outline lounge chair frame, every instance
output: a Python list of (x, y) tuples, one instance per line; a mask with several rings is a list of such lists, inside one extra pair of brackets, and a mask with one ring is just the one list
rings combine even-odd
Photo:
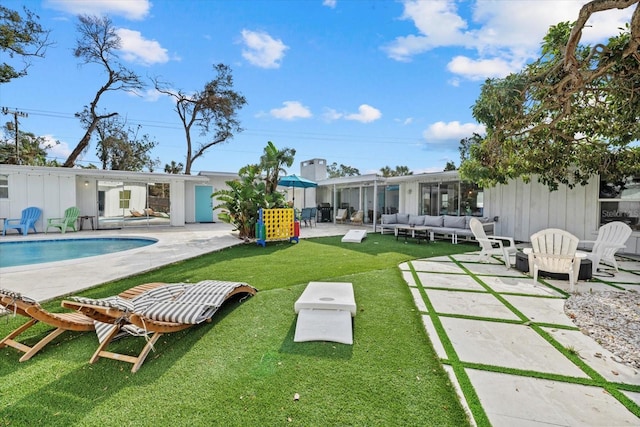
[[(101, 358), (107, 358), (132, 364), (131, 372), (135, 373), (139, 370), (154, 345), (162, 335), (180, 331), (193, 326), (195, 324), (163, 321), (154, 320), (139, 314), (130, 312), (116, 307), (101, 306), (89, 303), (66, 300), (62, 302), (63, 307), (76, 310), (91, 318), (106, 324), (104, 328), (105, 334), (101, 335), (100, 331), (97, 330), (99, 337), (100, 344), (90, 359), (89, 363), (94, 364)], [(140, 353), (136, 355), (118, 353), (107, 350), (108, 346), (125, 331), (133, 334), (131, 325), (144, 332), (136, 335), (143, 335), (147, 341)], [(243, 283), (229, 292), (224, 298), (225, 302), (234, 296), (240, 294), (255, 295), (256, 289)], [(207, 318), (205, 322), (211, 322), (211, 318)]]
[[(29, 318), (28, 321), (10, 333), (0, 341), (0, 348), (8, 346), (25, 353), (18, 361), (23, 362), (30, 359), (49, 343), (66, 331), (86, 332), (95, 330), (94, 319), (78, 312), (62, 313), (53, 313), (42, 308), (38, 302), (15, 292), (0, 289), (0, 305), (15, 314)], [(56, 327), (32, 347), (15, 340), (16, 338), (39, 322)], [(147, 290), (164, 285), (164, 283), (155, 282), (136, 286), (118, 295), (122, 298), (130, 299)]]

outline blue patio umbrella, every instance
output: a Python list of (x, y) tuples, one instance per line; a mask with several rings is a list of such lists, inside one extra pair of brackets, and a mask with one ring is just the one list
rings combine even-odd
[[(278, 182), (278, 185), (287, 187), (298, 188), (310, 188), (317, 187), (317, 183), (313, 181), (300, 177), (294, 174), (295, 175), (290, 175), (282, 177)], [(295, 191), (294, 189), (293, 198), (293, 202), (295, 202)]]

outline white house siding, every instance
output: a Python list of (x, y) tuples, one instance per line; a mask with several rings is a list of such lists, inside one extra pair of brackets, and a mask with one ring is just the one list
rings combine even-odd
[[(171, 189), (171, 215), (170, 226), (184, 226), (189, 205), (193, 211), (193, 196), (191, 196), (191, 204), (187, 205), (188, 194), (193, 193), (193, 183), (207, 184), (208, 178), (203, 177), (139, 172), (111, 171), (88, 169), (74, 169), (30, 166), (0, 165), (0, 175), (8, 176), (9, 198), (0, 199), (0, 218), (19, 218), (23, 209), (29, 206), (36, 206), (43, 210), (40, 220), (36, 224), (38, 231), (42, 231), (47, 218), (62, 216), (66, 208), (77, 205), (82, 215), (98, 216), (97, 185), (99, 181), (105, 183), (112, 182), (125, 183), (126, 189), (132, 189), (131, 207), (140, 210), (146, 207), (144, 201), (147, 183), (155, 182), (170, 183)], [(120, 187), (113, 191), (114, 197), (119, 198)], [(188, 184), (191, 188), (190, 192), (185, 188)], [(119, 209), (117, 215), (123, 212)]]
[[(20, 172), (7, 174), (9, 183), (9, 198), (0, 200), (0, 217), (9, 218), (20, 218), (22, 210), (30, 206), (38, 207), (43, 210), (35, 228), (40, 232), (44, 231), (44, 224), (46, 224), (46, 218), (61, 217), (65, 209), (75, 205), (75, 196), (76, 192), (75, 179), (72, 174), (42, 173), (25, 170)], [(6, 173), (0, 169), (0, 173)]]
[[(557, 191), (551, 192), (534, 177), (528, 184), (519, 179), (512, 181), (508, 184), (484, 189), (485, 209), (485, 215), (491, 217), (499, 216), (496, 226), (496, 234), (506, 236), (513, 236), (515, 240), (528, 242), (533, 233), (546, 228), (558, 228), (567, 230), (582, 240), (596, 240), (599, 225), (598, 208), (599, 182), (597, 178), (592, 180), (585, 186), (578, 186), (573, 189), (561, 185)], [(627, 242), (625, 252), (635, 254), (640, 254), (640, 236), (636, 232)]]
[(76, 205), (80, 210), (81, 215), (98, 216), (97, 190), (96, 186), (97, 184), (96, 180), (90, 180), (80, 177), (76, 177)]
[(179, 183), (175, 181), (170, 183), (170, 198), (171, 202), (170, 213), (170, 226), (184, 226), (186, 221), (185, 214), (186, 203), (185, 202), (185, 185), (181, 182)]

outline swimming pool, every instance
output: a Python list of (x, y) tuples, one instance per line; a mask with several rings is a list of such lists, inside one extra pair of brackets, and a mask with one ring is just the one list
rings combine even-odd
[(67, 260), (107, 254), (142, 247), (156, 243), (157, 239), (141, 238), (113, 237), (115, 238), (96, 238), (41, 240), (0, 242), (0, 268), (43, 263)]

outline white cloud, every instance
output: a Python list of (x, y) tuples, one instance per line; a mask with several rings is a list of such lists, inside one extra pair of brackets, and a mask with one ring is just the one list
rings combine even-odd
[(503, 77), (513, 72), (520, 70), (524, 64), (522, 63), (509, 63), (502, 58), (482, 59), (475, 60), (464, 56), (456, 56), (447, 65), (448, 70), (457, 75), (463, 76), (471, 80), (483, 80), (487, 78), (499, 77)]
[[(549, 27), (563, 21), (575, 21), (581, 7), (588, 0), (572, 0), (556, 1), (548, 7), (542, 7), (538, 1), (498, 1), (476, 0), (469, 2), (458, 0), (403, 0), (404, 10), (401, 19), (412, 21), (417, 33), (398, 37), (382, 49), (394, 60), (408, 62), (416, 55), (441, 47), (457, 47), (470, 50), (469, 54), (455, 58), (447, 65), (450, 71), (459, 76), (476, 80), (494, 76), (500, 76), (512, 71), (521, 69), (524, 64), (538, 57), (541, 42)], [(623, 10), (611, 10), (593, 15), (584, 30), (582, 42), (591, 43), (602, 41), (619, 33), (618, 28), (629, 21), (634, 8), (629, 7)], [(460, 10), (470, 12), (468, 19), (464, 18)], [(475, 71), (470, 67), (478, 67)]]
[(145, 39), (140, 32), (121, 28), (116, 30), (117, 35), (121, 38), (121, 45), (120, 49), (123, 59), (132, 62), (136, 62), (147, 66), (159, 63), (165, 63), (169, 61), (169, 57), (166, 49), (162, 47), (157, 41)]
[(360, 121), (358, 122), (367, 123), (372, 122), (378, 120), (382, 115), (380, 110), (366, 104), (362, 104), (358, 109), (358, 113), (354, 113), (345, 115), (344, 118), (347, 120)]
[(337, 3), (337, 0), (323, 0), (323, 6), (326, 6), (330, 8), (335, 8)]
[(49, 157), (56, 159), (62, 162), (68, 158), (72, 151), (67, 142), (62, 142), (62, 141), (58, 144), (56, 139), (51, 135), (44, 135), (42, 136), (45, 140), (44, 144), (39, 145), (47, 151)]
[(44, 6), (76, 15), (84, 14), (91, 15), (99, 15), (122, 16), (131, 20), (142, 20), (147, 16), (151, 7), (151, 2), (148, 0), (95, 0), (88, 1), (70, 0), (45, 0)]
[(482, 134), (486, 133), (484, 125), (473, 123), (461, 123), (458, 121), (454, 121), (447, 123), (440, 121), (429, 126), (423, 133), (423, 137), (428, 141), (432, 141), (436, 142), (441, 141), (455, 141), (456, 143), (460, 140), (471, 136), (475, 133)]
[(242, 52), (242, 56), (252, 64), (262, 68), (279, 68), (285, 52), (289, 47), (284, 44), (281, 40), (277, 40), (273, 38), (268, 34), (264, 32), (256, 32), (248, 30), (242, 30), (242, 40), (245, 46)]
[(451, 0), (445, 1), (434, 1), (406, 0), (404, 4), (404, 12), (401, 19), (413, 21), (420, 34), (416, 35), (401, 36), (383, 48), (391, 58), (400, 61), (409, 61), (415, 55), (437, 47), (446, 46), (463, 45), (468, 37), (464, 31), (467, 27), (467, 23), (457, 14), (457, 8), (455, 2)]
[(339, 119), (343, 117), (343, 114), (338, 112), (334, 109), (329, 108), (325, 108), (322, 116), (325, 121), (334, 121)]
[(300, 118), (308, 118), (312, 117), (312, 114), (308, 107), (303, 106), (300, 102), (296, 101), (283, 101), (284, 106), (283, 108), (275, 109), (270, 110), (270, 115), (274, 117), (279, 119), (288, 120), (292, 120)]
[(169, 96), (158, 91), (154, 88), (152, 88), (142, 91), (127, 91), (127, 94), (133, 97), (138, 97), (142, 99), (147, 102), (154, 102), (163, 97), (169, 97)]

